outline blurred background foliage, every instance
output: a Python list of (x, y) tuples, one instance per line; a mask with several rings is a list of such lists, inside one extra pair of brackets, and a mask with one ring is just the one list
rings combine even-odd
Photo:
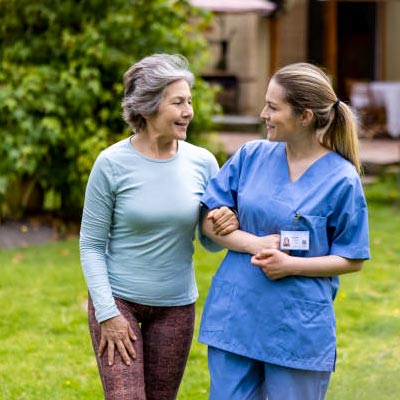
[(190, 128), (188, 141), (202, 143), (199, 134), (211, 128), (211, 115), (218, 112), (214, 90), (199, 78), (199, 72), (208, 60), (207, 44), (202, 34), (209, 24), (211, 15), (192, 7), (184, 0), (80, 0), (0, 0), (0, 202), (0, 216), (21, 216), (28, 211), (51, 210), (66, 218), (79, 218), (82, 205), (85, 185), (92, 165), (99, 152), (110, 144), (130, 134), (121, 117), (121, 101), (123, 93), (122, 75), (132, 63), (145, 56), (154, 53), (181, 53), (187, 57), (197, 78), (192, 92), (196, 116)]

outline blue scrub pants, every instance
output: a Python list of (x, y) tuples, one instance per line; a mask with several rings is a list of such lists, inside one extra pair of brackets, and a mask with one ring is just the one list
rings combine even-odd
[(284, 367), (255, 360), (218, 349), (213, 347), (208, 347), (208, 359), (211, 382), (209, 400), (321, 400), (325, 399), (331, 372), (302, 370)]

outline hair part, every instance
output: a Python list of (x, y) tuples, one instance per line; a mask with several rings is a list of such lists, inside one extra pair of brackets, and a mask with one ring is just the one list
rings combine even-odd
[(329, 77), (323, 70), (316, 66), (308, 63), (294, 63), (286, 66), (277, 71), (272, 77), (273, 80), (284, 88), (286, 96), (285, 100), (291, 105), (296, 115), (300, 115), (304, 110), (309, 109), (313, 112), (313, 119), (312, 126), (318, 133), (321, 144), (327, 148), (336, 152), (349, 161), (354, 165), (358, 173), (361, 174), (361, 164), (359, 158), (357, 128), (357, 121), (355, 116), (349, 106), (344, 103), (339, 101), (333, 88), (332, 83)]
[(184, 56), (177, 54), (172, 55), (168, 54), (155, 54), (146, 57), (135, 63), (126, 71), (123, 77), (124, 87), (124, 96), (122, 101), (123, 119), (130, 126), (133, 131), (138, 132), (143, 131), (146, 126), (146, 117), (157, 114), (166, 87), (173, 82), (184, 79), (192, 88), (194, 81), (194, 75), (189, 69), (189, 62)]

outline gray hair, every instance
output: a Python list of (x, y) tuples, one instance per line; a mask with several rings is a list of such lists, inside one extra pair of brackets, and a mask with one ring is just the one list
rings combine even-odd
[(125, 87), (123, 101), (122, 100), (123, 119), (134, 131), (139, 132), (145, 128), (146, 124), (145, 116), (150, 116), (156, 114), (163, 96), (165, 88), (170, 84), (178, 80), (184, 79), (192, 88), (194, 81), (194, 76), (190, 70), (188, 61), (184, 56), (177, 54), (173, 55), (167, 54), (155, 54), (146, 57), (134, 64), (126, 71), (123, 78)]

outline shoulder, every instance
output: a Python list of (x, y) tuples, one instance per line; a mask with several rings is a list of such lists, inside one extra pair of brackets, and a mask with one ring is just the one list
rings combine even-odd
[(239, 148), (233, 156), (231, 161), (242, 162), (253, 162), (258, 160), (265, 162), (275, 155), (273, 154), (281, 154), (284, 149), (284, 143), (280, 142), (271, 142), (265, 139), (264, 140), (260, 139), (261, 140), (254, 140), (247, 142)]
[(94, 163), (92, 168), (91, 175), (96, 176), (102, 175), (107, 176), (111, 179), (113, 177), (117, 174), (123, 173), (123, 172), (128, 164), (127, 159), (129, 156), (129, 138), (127, 138), (122, 140), (111, 145), (100, 152), (97, 157)]
[(350, 193), (356, 194), (359, 196), (364, 197), (362, 184), (360, 175), (358, 173), (354, 165), (336, 152), (331, 152), (328, 159), (326, 161), (325, 168), (319, 171), (325, 175), (326, 181), (332, 182), (344, 197)]
[(215, 156), (208, 150), (202, 147), (189, 143), (185, 141), (179, 141), (180, 152), (188, 158), (192, 160), (199, 161), (200, 163), (213, 164), (217, 162)]
[(344, 158), (336, 152), (332, 151), (329, 155), (329, 167), (333, 175), (337, 176), (339, 180), (352, 181), (359, 181), (360, 177), (354, 165), (349, 161)]
[(123, 156), (125, 152), (129, 151), (129, 138), (125, 138), (111, 145), (105, 149), (99, 154), (99, 158), (108, 159), (110, 162), (114, 159), (118, 159), (122, 156)]
[[(119, 171), (119, 173), (123, 172), (131, 164), (130, 161), (134, 155), (133, 151), (130, 145), (130, 138), (125, 138), (113, 144), (101, 151), (96, 160), (95, 164), (101, 165), (104, 168), (108, 168), (111, 170)], [(134, 161), (138, 164), (138, 159)]]
[(267, 152), (270, 153), (285, 145), (281, 142), (271, 142), (265, 139), (259, 139), (257, 140), (252, 140), (243, 144), (239, 150), (239, 151), (246, 152), (247, 154), (263, 152)]

